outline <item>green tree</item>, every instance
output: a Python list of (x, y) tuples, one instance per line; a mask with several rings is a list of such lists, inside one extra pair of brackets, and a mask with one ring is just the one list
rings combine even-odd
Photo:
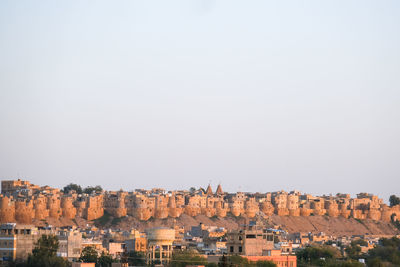
[(221, 267), (228, 267), (228, 261), (227, 256), (223, 255), (219, 260), (218, 266)]
[(102, 187), (98, 185), (94, 187), (90, 186), (86, 187), (83, 191), (83, 193), (88, 194), (92, 194), (93, 192), (100, 193), (103, 191)]
[[(331, 266), (327, 264), (335, 264), (336, 260), (342, 256), (339, 250), (330, 246), (311, 246), (298, 251), (296, 254), (298, 261), (298, 266)], [(334, 266), (336, 265), (331, 265)]]
[(221, 267), (242, 267), (246, 266), (263, 267), (276, 267), (276, 264), (270, 261), (268, 261), (260, 260), (256, 262), (252, 262), (247, 259), (247, 258), (236, 255), (227, 256), (223, 255), (219, 260), (218, 266)]
[(396, 205), (399, 205), (400, 203), (400, 198), (394, 195), (391, 195), (389, 199), (390, 205), (392, 207)]
[(75, 190), (77, 194), (82, 194), (83, 191), (82, 190), (81, 186), (73, 183), (71, 183), (69, 184), (62, 189), (64, 190), (62, 190), (64, 194), (68, 194), (71, 190)]
[(84, 262), (97, 263), (98, 261), (98, 253), (95, 249), (95, 248), (91, 246), (86, 246), (82, 251), (79, 260), (80, 262)]
[(378, 245), (374, 248), (368, 251), (367, 260), (367, 266), (400, 266), (400, 239), (393, 237), (394, 238), (386, 239), (384, 238), (380, 240)]
[(344, 261), (336, 260), (337, 261), (329, 262), (328, 262), (326, 266), (331, 267), (365, 267), (365, 265), (364, 264), (354, 260), (348, 260)]
[(169, 266), (174, 267), (184, 267), (188, 265), (207, 265), (207, 260), (204, 256), (199, 255), (197, 251), (189, 250), (184, 250), (186, 251), (182, 251), (174, 252), (170, 263)]
[(391, 216), (391, 222), (399, 231), (400, 229), (400, 222), (399, 220), (395, 220), (395, 216), (397, 215), (393, 214)]
[(97, 261), (97, 262), (96, 266), (101, 267), (110, 267), (113, 262), (117, 262), (116, 261), (111, 255), (104, 253), (104, 251), (103, 251)]
[(232, 255), (227, 257), (228, 266), (250, 266), (252, 265), (247, 258), (242, 257), (238, 255)]
[(32, 251), (32, 254), (29, 255), (26, 266), (31, 267), (65, 267), (69, 266), (69, 262), (58, 256), (56, 254), (59, 247), (59, 243), (57, 237), (53, 235), (42, 235), (37, 242), (35, 247)]
[(335, 258), (340, 255), (338, 255), (338, 251), (334, 251), (337, 250), (331, 247), (320, 247), (314, 246), (316, 247), (307, 247), (297, 252), (297, 256), (298, 260), (308, 262), (316, 260), (318, 260), (321, 258), (330, 259)]
[(351, 244), (353, 244), (363, 246), (368, 246), (368, 242), (366, 240), (362, 239), (358, 239), (351, 242)]
[(261, 260), (257, 261), (255, 265), (258, 267), (276, 267), (276, 264), (271, 261), (264, 261)]
[(387, 264), (383, 262), (380, 258), (375, 258), (368, 260), (368, 267), (383, 267), (387, 266)]
[(133, 251), (132, 251), (124, 258), (124, 262), (128, 262), (129, 266), (145, 266), (146, 264), (145, 254), (141, 252)]
[(42, 235), (37, 242), (35, 247), (32, 252), (35, 255), (42, 255), (47, 257), (51, 257), (56, 256), (57, 251), (59, 247), (59, 245), (58, 238), (54, 235)]
[(348, 258), (353, 259), (359, 259), (360, 257), (361, 252), (361, 248), (359, 244), (352, 242), (351, 243), (351, 244), (345, 248), (345, 252), (346, 252)]

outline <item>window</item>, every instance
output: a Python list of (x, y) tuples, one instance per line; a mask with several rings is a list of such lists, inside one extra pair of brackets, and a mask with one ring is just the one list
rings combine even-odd
[(230, 246), (230, 252), (233, 253), (234, 251), (234, 247), (232, 246)]
[(238, 250), (240, 254), (242, 251), (242, 246), (241, 247), (240, 245)]

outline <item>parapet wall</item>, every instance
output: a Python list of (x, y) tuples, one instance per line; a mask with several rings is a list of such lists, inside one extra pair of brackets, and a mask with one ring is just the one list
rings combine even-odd
[[(73, 219), (79, 216), (88, 220), (98, 219), (103, 216), (105, 211), (115, 217), (133, 216), (142, 221), (146, 221), (152, 218), (164, 219), (169, 217), (176, 218), (184, 214), (195, 217), (200, 214), (210, 217), (240, 216), (250, 218), (257, 216), (267, 217), (276, 214), (280, 216), (301, 216), (324, 215), (334, 217), (380, 220), (387, 222), (400, 218), (400, 205), (389, 207), (378, 197), (367, 194), (360, 194), (353, 200), (349, 195), (339, 194), (333, 197), (329, 196), (316, 197), (309, 195), (302, 195), (297, 192), (287, 193), (283, 191), (263, 194), (246, 194), (242, 193), (228, 194), (223, 193), (220, 186), (214, 195), (209, 187), (206, 191), (198, 190), (194, 192), (180, 191), (166, 193), (149, 191), (129, 192), (105, 192), (92, 195), (63, 194), (59, 190), (47, 187), (43, 190), (25, 181), (14, 182), (10, 181), (1, 182), (6, 185), (0, 196), (0, 223), (11, 222), (30, 223), (34, 220), (44, 220), (48, 218), (58, 219), (63, 218)], [(19, 185), (24, 190), (19, 190)]]

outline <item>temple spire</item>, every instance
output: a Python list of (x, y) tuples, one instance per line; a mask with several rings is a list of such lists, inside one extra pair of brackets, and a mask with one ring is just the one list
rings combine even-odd
[(206, 193), (208, 195), (213, 195), (212, 189), (210, 183), (207, 188)]
[(216, 191), (216, 195), (223, 195), (223, 191), (221, 185), (219, 184)]

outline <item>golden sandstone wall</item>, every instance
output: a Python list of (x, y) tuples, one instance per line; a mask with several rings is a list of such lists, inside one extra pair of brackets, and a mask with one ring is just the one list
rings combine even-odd
[(59, 219), (62, 217), (72, 219), (78, 216), (91, 220), (96, 219), (102, 216), (104, 211), (102, 201), (102, 196), (96, 197), (90, 197), (83, 202), (82, 212), (77, 213), (78, 208), (74, 206), (75, 202), (79, 205), (82, 203), (76, 202), (70, 197), (62, 197), (61, 199), (40, 197), (33, 199), (14, 199), (11, 197), (0, 195), (0, 223), (11, 222), (15, 222), (27, 224), (31, 223), (33, 219), (42, 220), (49, 218)]
[(301, 216), (324, 215), (335, 217), (341, 216), (347, 218), (382, 220), (390, 223), (392, 218), (396, 219), (400, 218), (400, 205), (389, 207), (380, 199), (375, 196), (366, 194), (359, 194), (356, 199), (351, 199), (349, 195), (314, 197), (310, 195), (302, 195), (297, 192), (286, 193), (285, 191), (263, 194), (246, 194), (242, 193), (230, 194), (224, 194), (220, 186), (214, 195), (209, 187), (206, 191), (169, 193), (151, 192), (108, 192), (92, 195), (78, 195), (74, 193), (65, 195), (58, 190), (47, 187), (44, 189), (24, 181), (11, 182), (7, 180), (0, 196), (0, 223), (9, 222), (30, 223), (35, 220), (53, 219), (82, 217), (88, 220), (93, 220), (102, 217), (105, 211), (115, 217), (133, 216), (144, 221), (154, 218), (164, 219), (169, 217), (176, 218), (184, 214), (195, 217), (200, 214), (210, 217), (240, 216), (252, 218), (258, 215), (266, 217), (276, 214), (282, 216)]

